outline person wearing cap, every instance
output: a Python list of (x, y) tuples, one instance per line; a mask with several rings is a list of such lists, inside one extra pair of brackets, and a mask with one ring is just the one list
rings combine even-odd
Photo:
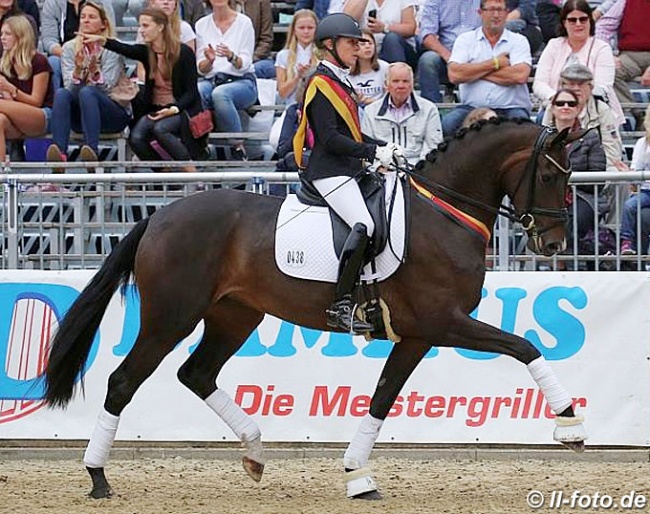
[(575, 63), (583, 64), (591, 70), (595, 87), (602, 91), (602, 95), (607, 95), (609, 103), (615, 114), (618, 125), (625, 123), (624, 114), (614, 92), (615, 64), (613, 53), (609, 44), (594, 37), (595, 31), (595, 23), (593, 19), (593, 10), (586, 0), (566, 0), (560, 11), (560, 27), (559, 36), (550, 40), (546, 46), (539, 59), (533, 83), (533, 93), (546, 105), (560, 87), (560, 74), (565, 67)]
[[(358, 114), (358, 106), (354, 98), (354, 91), (348, 79), (349, 70), (355, 64), (359, 50), (359, 41), (364, 38), (359, 23), (347, 14), (338, 13), (329, 15), (319, 22), (316, 30), (315, 43), (325, 56), (317, 67), (306, 89), (301, 120), (293, 142), (297, 166), (301, 168), (303, 181), (311, 184), (320, 193), (331, 209), (343, 219), (352, 229), (344, 245), (340, 261), (334, 301), (326, 311), (328, 326), (355, 333), (371, 332), (374, 327), (370, 324), (355, 318), (352, 295), (364, 264), (364, 258), (370, 239), (374, 232), (374, 223), (355, 180), (357, 176), (364, 172), (364, 161), (378, 160), (383, 166), (388, 167), (396, 156), (401, 155), (401, 149), (394, 144), (385, 145), (362, 134)], [(306, 167), (303, 162), (303, 152), (309, 127), (313, 134), (313, 145)]]

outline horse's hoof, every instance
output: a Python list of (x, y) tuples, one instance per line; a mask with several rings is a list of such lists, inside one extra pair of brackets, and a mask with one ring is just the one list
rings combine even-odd
[(382, 500), (383, 498), (382, 494), (379, 491), (375, 490), (374, 491), (370, 491), (362, 493), (358, 495), (351, 497), (351, 499), (357, 500)]
[(242, 459), (242, 464), (244, 469), (249, 476), (255, 481), (260, 482), (263, 474), (264, 468), (264, 464), (258, 462), (245, 456)]
[(101, 487), (93, 488), (88, 496), (94, 499), (107, 499), (113, 497), (113, 492), (110, 486), (106, 485)]
[(571, 441), (567, 442), (562, 442), (563, 445), (577, 453), (582, 453), (586, 450), (585, 449), (584, 441)]

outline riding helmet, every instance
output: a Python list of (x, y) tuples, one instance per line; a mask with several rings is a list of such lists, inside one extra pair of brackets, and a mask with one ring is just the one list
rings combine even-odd
[(353, 38), (361, 40), (365, 39), (359, 24), (353, 17), (343, 13), (336, 13), (325, 16), (318, 24), (315, 37), (316, 42), (321, 44), (324, 40), (332, 38), (345, 37)]

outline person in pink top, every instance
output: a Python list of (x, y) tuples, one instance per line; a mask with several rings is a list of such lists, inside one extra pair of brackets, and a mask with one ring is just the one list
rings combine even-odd
[(625, 121), (622, 109), (613, 89), (615, 77), (615, 61), (611, 47), (605, 42), (594, 37), (595, 27), (592, 10), (587, 0), (567, 0), (560, 11), (560, 20), (561, 26), (560, 37), (551, 39), (542, 53), (539, 60), (533, 84), (533, 92), (546, 104), (560, 87), (561, 73), (566, 66), (577, 63), (587, 66), (592, 72), (594, 76), (595, 95), (606, 97), (609, 104), (616, 116), (616, 121), (622, 125)]

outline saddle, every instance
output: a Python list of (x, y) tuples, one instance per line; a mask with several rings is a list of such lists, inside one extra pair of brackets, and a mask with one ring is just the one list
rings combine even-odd
[[(384, 186), (385, 180), (381, 174), (376, 172), (366, 171), (356, 179), (369, 212), (375, 224), (375, 229), (369, 244), (366, 260), (371, 260), (382, 252), (386, 246), (389, 233)], [(337, 215), (328, 205), (326, 201), (311, 182), (301, 178), (301, 186), (297, 193), (297, 199), (302, 203), (308, 205), (328, 208), (332, 225), (334, 249), (337, 257), (340, 258), (344, 244), (352, 230), (344, 220)]]

